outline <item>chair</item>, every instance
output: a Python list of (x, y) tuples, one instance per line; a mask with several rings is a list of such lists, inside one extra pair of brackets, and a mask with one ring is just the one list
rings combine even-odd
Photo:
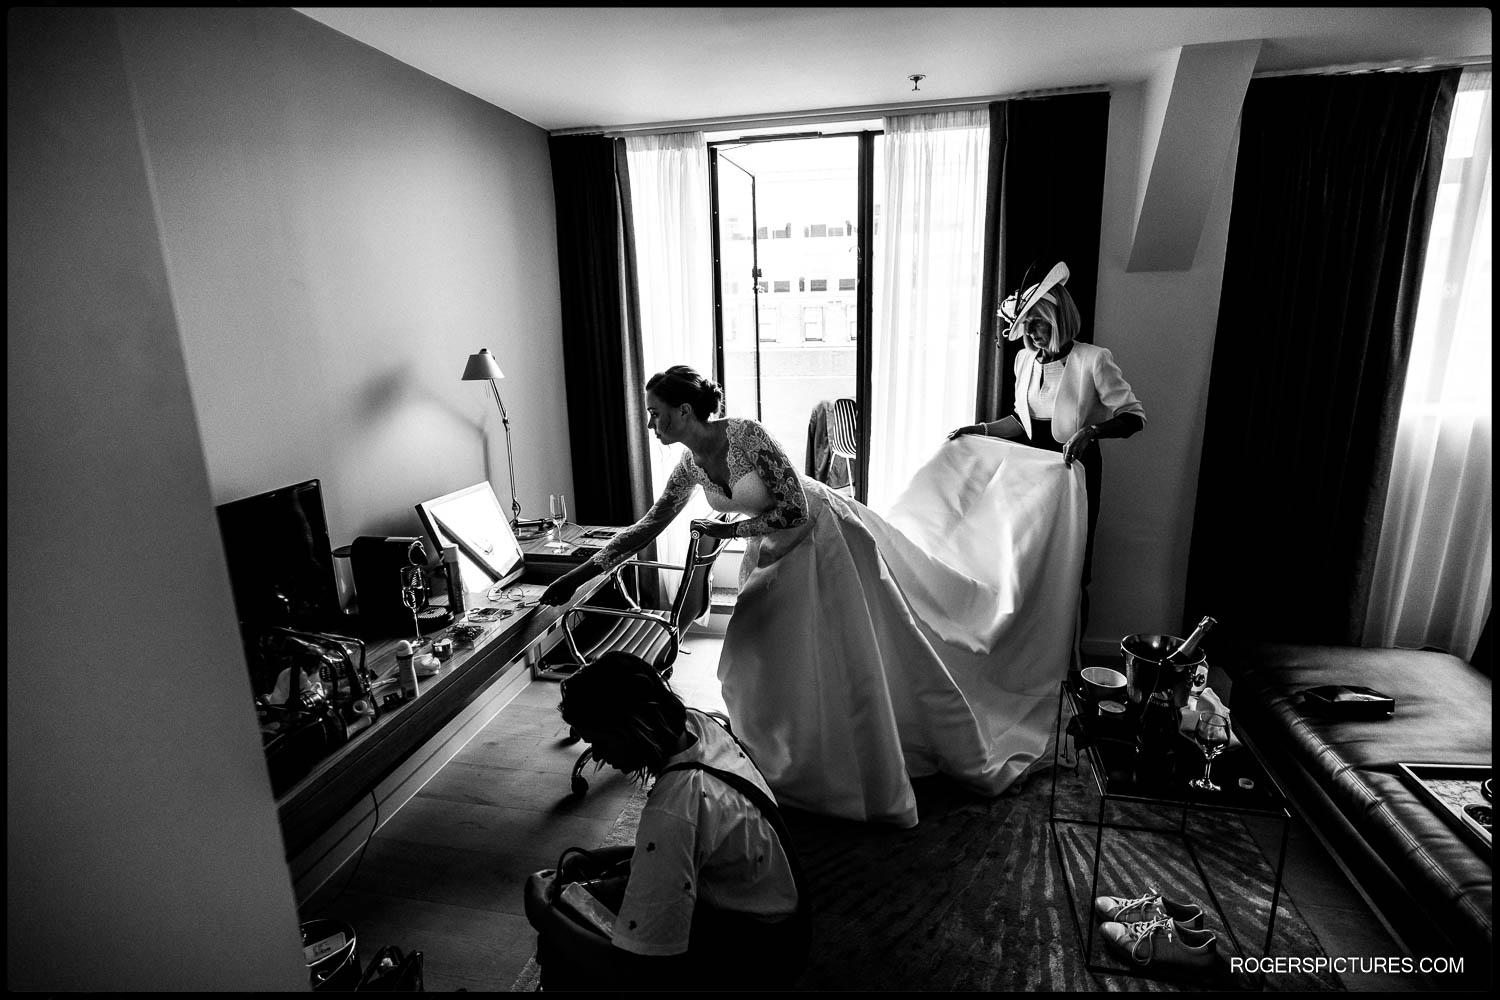
[[(670, 677), (684, 631), (710, 608), (712, 566), (728, 540), (709, 537), (693, 531), (686, 556), (682, 565), (632, 558), (611, 570), (615, 586), (628, 607), (616, 608), (582, 604), (568, 611), (562, 618), (563, 639), (574, 662), (583, 665), (610, 651), (631, 652), (654, 666), (664, 678)], [(669, 610), (642, 609), (634, 595), (639, 591), (640, 569), (680, 570), (683, 576)], [(587, 792), (587, 782), (582, 776), (583, 768), (593, 759), (591, 747), (581, 754), (572, 771), (572, 793), (581, 796)], [(626, 568), (635, 570), (635, 587), (627, 587), (623, 575)], [(583, 634), (587, 625), (597, 626), (591, 634)], [(720, 514), (716, 519), (728, 520)]]
[(852, 462), (858, 458), (858, 414), (856, 401), (849, 398), (839, 398), (834, 401), (830, 416), (829, 429), (829, 447), (833, 455), (844, 459), (849, 482), (848, 490), (853, 494), (853, 473)]

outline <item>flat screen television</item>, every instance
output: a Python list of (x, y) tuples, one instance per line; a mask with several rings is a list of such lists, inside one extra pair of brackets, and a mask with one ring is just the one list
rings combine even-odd
[(264, 629), (277, 626), (309, 631), (328, 631), (339, 622), (340, 610), (320, 480), (313, 479), (219, 505), (216, 509), (240, 628), (251, 663), (256, 663), (255, 642)]
[(489, 482), (485, 481), (415, 506), (422, 523), (438, 554), (446, 547), (457, 546), (464, 590), (469, 593), (510, 583), (524, 573), (524, 555)]

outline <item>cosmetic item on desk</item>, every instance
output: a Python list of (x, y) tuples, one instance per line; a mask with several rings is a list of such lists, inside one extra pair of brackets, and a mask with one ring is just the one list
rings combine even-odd
[(453, 641), (450, 637), (434, 640), (432, 648), (433, 655), (440, 661), (445, 661), (452, 657), (453, 651)]
[(438, 657), (429, 652), (413, 656), (414, 669), (418, 678), (428, 678), (438, 675), (441, 669), (441, 663)]
[(401, 692), (404, 699), (414, 699), (420, 695), (420, 689), (416, 667), (413, 647), (410, 642), (403, 640), (397, 644), (396, 660)]

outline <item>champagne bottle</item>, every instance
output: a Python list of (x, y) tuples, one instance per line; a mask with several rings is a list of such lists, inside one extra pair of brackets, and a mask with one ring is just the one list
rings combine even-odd
[(1166, 664), (1185, 664), (1191, 662), (1201, 641), (1216, 623), (1216, 619), (1205, 616), (1181, 646), (1166, 656), (1162, 662)]

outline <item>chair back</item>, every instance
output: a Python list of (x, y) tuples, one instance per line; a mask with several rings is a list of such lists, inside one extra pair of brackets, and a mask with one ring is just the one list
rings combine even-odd
[(834, 401), (830, 414), (829, 430), (829, 447), (833, 454), (843, 458), (852, 460), (858, 458), (858, 421), (856, 400), (848, 398), (839, 398)]
[(683, 575), (671, 608), (671, 622), (681, 634), (694, 621), (703, 615), (710, 607), (712, 590), (711, 581), (713, 564), (728, 540), (703, 535), (693, 532), (690, 536), (688, 551), (684, 562)]

